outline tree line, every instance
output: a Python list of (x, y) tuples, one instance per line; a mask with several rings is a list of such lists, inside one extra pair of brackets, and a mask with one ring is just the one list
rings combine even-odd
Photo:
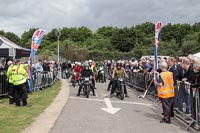
[[(65, 58), (73, 60), (83, 60), (87, 58), (90, 58), (98, 60), (104, 59), (138, 57), (145, 55), (153, 55), (154, 38), (155, 32), (154, 24), (150, 22), (146, 22), (135, 26), (119, 28), (120, 27), (106, 26), (101, 27), (94, 32), (90, 29), (86, 27), (64, 27), (61, 29), (60, 46), (60, 55)], [(159, 55), (178, 56), (182, 56), (195, 53), (200, 52), (200, 22), (192, 24), (173, 24), (169, 23), (162, 28), (160, 42), (158, 50)], [(55, 34), (56, 29), (53, 29), (45, 36), (38, 53), (48, 55), (57, 54), (57, 38)], [(9, 32), (0, 31), (0, 34), (4, 36), (23, 47), (30, 49), (31, 43), (31, 38), (34, 32), (38, 28), (32, 28), (23, 33), (20, 38), (16, 34)]]

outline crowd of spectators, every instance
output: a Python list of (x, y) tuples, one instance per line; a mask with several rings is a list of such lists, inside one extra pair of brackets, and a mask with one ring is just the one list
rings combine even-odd
[[(195, 119), (196, 119), (197, 115), (197, 111), (199, 107), (199, 104), (197, 107), (195, 99), (195, 94), (200, 92), (196, 90), (200, 87), (200, 58), (192, 55), (193, 54), (191, 54), (186, 57), (170, 57), (158, 58), (158, 67), (156, 70), (156, 74), (157, 72), (158, 74), (162, 72), (160, 67), (159, 64), (162, 62), (166, 62), (168, 66), (168, 71), (172, 72), (173, 73), (173, 77), (175, 90), (175, 95), (173, 103), (173, 107), (175, 107), (179, 112), (183, 112), (187, 115)], [(119, 60), (122, 64), (122, 65), (128, 74), (131, 72), (134, 73), (142, 73), (150, 76), (153, 77), (155, 72), (154, 71), (154, 59), (150, 56), (148, 57), (133, 61), (129, 60)], [(109, 61), (109, 60), (105, 62), (108, 69), (108, 70), (112, 70), (114, 68), (116, 61)], [(150, 93), (154, 93), (156, 96), (157, 94), (157, 88), (153, 86), (154, 90)], [(130, 79), (128, 80), (132, 80), (134, 79)], [(154, 84), (151, 85), (154, 86)]]

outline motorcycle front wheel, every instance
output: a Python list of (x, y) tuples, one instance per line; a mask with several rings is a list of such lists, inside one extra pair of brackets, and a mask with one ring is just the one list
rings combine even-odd
[(90, 87), (88, 85), (86, 88), (87, 93), (86, 91), (87, 95), (86, 93), (86, 98), (89, 98), (90, 91)]
[(120, 99), (123, 100), (124, 98), (124, 86), (119, 87), (121, 88), (121, 90)]

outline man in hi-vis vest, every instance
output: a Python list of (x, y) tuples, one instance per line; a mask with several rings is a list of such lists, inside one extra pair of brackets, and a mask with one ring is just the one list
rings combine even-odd
[(158, 82), (155, 82), (155, 83), (158, 87), (158, 95), (161, 101), (163, 109), (164, 115), (164, 119), (163, 117), (161, 121), (159, 122), (163, 123), (171, 123), (170, 118), (172, 110), (171, 106), (173, 106), (174, 91), (174, 87), (173, 74), (174, 73), (170, 72), (167, 70), (168, 66), (166, 62), (161, 62), (160, 65), (162, 72), (160, 73), (160, 77)]
[(22, 102), (22, 106), (30, 107), (32, 105), (28, 105), (27, 102), (27, 90), (26, 86), (27, 76), (27, 72), (24, 68), (24, 67), (21, 63), (20, 59), (16, 59), (15, 62), (16, 64), (6, 73), (9, 75), (11, 75), (12, 81), (15, 91), (15, 98), (16, 106), (21, 106), (21, 100)]

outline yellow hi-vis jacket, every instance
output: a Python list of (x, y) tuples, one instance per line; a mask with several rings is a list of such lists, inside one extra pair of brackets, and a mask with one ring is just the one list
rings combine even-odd
[(174, 97), (175, 93), (174, 95), (174, 88), (173, 73), (168, 71), (167, 72), (163, 72), (160, 74), (162, 81), (163, 79), (164, 85), (160, 86), (158, 86), (158, 96), (161, 98), (169, 98)]
[(13, 69), (11, 69), (7, 72), (10, 76), (11, 74), (12, 81), (14, 86), (15, 85), (19, 85), (25, 83), (27, 79), (27, 72), (24, 68), (23, 65), (18, 65), (20, 66), (15, 65), (11, 68)]
[(7, 76), (9, 80), (9, 83), (13, 83), (12, 78), (12, 73), (8, 73), (11, 72), (12, 72), (13, 65), (11, 64), (8, 69), (7, 72)]
[(103, 65), (102, 67), (101, 65), (99, 68), (100, 71), (104, 69)]
[(94, 72), (94, 68), (92, 64), (90, 67), (89, 65), (89, 69), (93, 71), (91, 72)]

